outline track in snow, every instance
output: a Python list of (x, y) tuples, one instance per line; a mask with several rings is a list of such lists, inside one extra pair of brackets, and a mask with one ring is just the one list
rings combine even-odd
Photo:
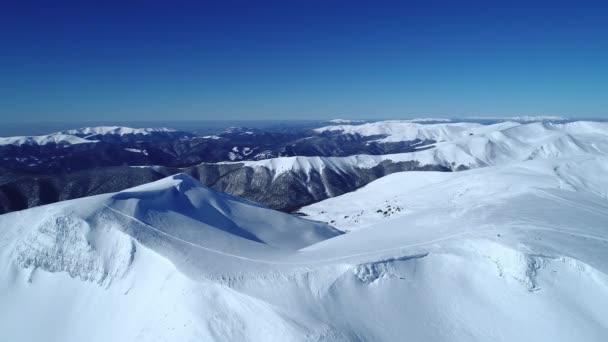
[[(469, 236), (488, 234), (504, 233), (505, 229), (487, 229), (463, 232), (421, 242), (378, 250), (354, 254), (319, 260), (314, 260), (303, 262), (281, 262), (250, 258), (221, 251), (207, 247), (185, 240), (161, 230), (132, 216), (104, 204), (104, 206), (114, 212), (137, 222), (165, 236), (200, 249), (225, 256), (258, 263), (278, 265), (295, 265), (304, 266), (314, 264), (345, 260), (353, 258), (396, 251), (414, 247), (419, 247), (462, 237)], [(576, 233), (581, 230), (563, 229), (557, 229), (549, 227), (510, 226), (511, 229), (525, 231), (547, 231), (601, 241), (608, 242), (608, 236), (598, 236)]]

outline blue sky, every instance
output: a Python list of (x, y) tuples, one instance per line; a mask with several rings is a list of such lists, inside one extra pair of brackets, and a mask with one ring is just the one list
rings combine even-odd
[(599, 2), (435, 1), (224, 1), (137, 1), (133, 2), (89, 1), (16, 1), (0, 5), (0, 122), (41, 121), (256, 119), (390, 118), (537, 115), (562, 115), (572, 117), (607, 117), (608, 106), (608, 6)]

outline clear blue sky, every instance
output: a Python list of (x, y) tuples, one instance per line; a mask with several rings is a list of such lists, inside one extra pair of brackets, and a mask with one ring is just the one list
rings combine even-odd
[(14, 1), (0, 3), (0, 122), (45, 121), (244, 119), (392, 118), (428, 116), (455, 117), (487, 115), (564, 115), (572, 117), (606, 117), (608, 113), (608, 6), (601, 2), (431, 1), (257, 1), (83, 1)]

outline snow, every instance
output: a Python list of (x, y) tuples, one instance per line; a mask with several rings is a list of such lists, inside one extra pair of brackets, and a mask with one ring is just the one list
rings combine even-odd
[(131, 148), (125, 148), (124, 150), (135, 153), (141, 153), (145, 155), (148, 155), (148, 152), (146, 150)]
[(221, 139), (223, 138), (217, 135), (210, 135), (208, 136), (204, 136), (201, 138), (205, 139), (209, 139), (216, 140)]
[(238, 162), (253, 167), (264, 167), (273, 171), (275, 176), (287, 172), (320, 172), (324, 169), (330, 169), (337, 172), (345, 172), (354, 168), (371, 168), (389, 159), (394, 162), (409, 161), (417, 161), (422, 165), (437, 165), (456, 170), (460, 166), (468, 168), (497, 165), (504, 165), (519, 161), (585, 155), (598, 155), (603, 156), (608, 154), (608, 123), (600, 122), (576, 122), (561, 124), (541, 122), (523, 124), (514, 122), (505, 122), (489, 125), (484, 125), (473, 123), (423, 124), (400, 121), (384, 121), (354, 126), (329, 126), (319, 130), (337, 130), (346, 133), (355, 133), (368, 136), (389, 135), (379, 141), (385, 142), (421, 140), (431, 139), (439, 141), (426, 150), (430, 146), (418, 146), (418, 151), (407, 153), (380, 155), (357, 155), (345, 157), (305, 157), (301, 156), (273, 158), (262, 160)]
[[(354, 192), (303, 208), (307, 219), (273, 211), (255, 203), (213, 191), (186, 175), (177, 175), (117, 193), (56, 203), (0, 216), (0, 341), (152, 341), (259, 341), (604, 341), (608, 332), (608, 188), (605, 126), (594, 123), (558, 124), (537, 123), (523, 125), (504, 122), (500, 129), (477, 126), (474, 137), (456, 134), (455, 140), (438, 143), (436, 148), (402, 155), (428, 154), (446, 160), (457, 155), (483, 156), (488, 166), (459, 172), (402, 172), (383, 177)], [(329, 164), (336, 169), (375, 162), (376, 156), (355, 156), (347, 158), (286, 158), (264, 161), (275, 168), (311, 170)], [(332, 222), (344, 235), (322, 222)]]
[(335, 221), (331, 224), (340, 229), (356, 230), (384, 222), (397, 217), (404, 217), (421, 208), (432, 208), (438, 210), (455, 206), (462, 202), (469, 206), (474, 206), (490, 197), (497, 200), (534, 189), (562, 189), (592, 194), (608, 199), (608, 183), (602, 177), (608, 169), (608, 158), (580, 156), (566, 159), (550, 159), (526, 161), (498, 167), (485, 168), (455, 173), (423, 171), (402, 172), (389, 175), (379, 179), (356, 191), (322, 201), (303, 208), (299, 211), (318, 221)]
[(328, 121), (326, 122), (328, 122), (336, 124), (347, 124), (358, 123), (362, 123), (366, 121), (364, 120), (360, 120), (342, 119), (332, 119)]
[(99, 126), (97, 127), (86, 127), (78, 129), (70, 130), (63, 132), (65, 134), (84, 136), (109, 135), (116, 135), (120, 136), (129, 135), (149, 135), (155, 133), (171, 133), (177, 131), (172, 129), (166, 128), (135, 128), (120, 126)]
[(18, 146), (25, 145), (44, 145), (49, 144), (68, 145), (72, 145), (88, 143), (95, 143), (99, 141), (89, 138), (100, 135), (116, 135), (120, 136), (129, 135), (149, 135), (155, 133), (167, 133), (176, 132), (175, 130), (166, 128), (133, 128), (117, 126), (100, 126), (98, 127), (89, 127), (54, 133), (46, 135), (30, 136), (0, 137), (0, 146), (7, 145), (14, 145)]
[(87, 140), (70, 134), (54, 133), (55, 134), (36, 136), (24, 136), (4, 137), (0, 137), (0, 146), (9, 145), (21, 146), (22, 145), (44, 145), (48, 144), (67, 145), (72, 145), (88, 143), (93, 143), (98, 142), (93, 140)]
[(478, 120), (496, 120), (506, 121), (529, 122), (554, 121), (564, 121), (569, 120), (563, 116), (549, 115), (540, 115), (538, 116), (509, 116), (505, 117), (497, 116), (474, 116), (468, 117), (465, 119)]
[[(323, 219), (365, 209), (362, 219), (367, 224), (338, 237), (328, 226), (272, 211), (246, 201), (212, 191), (183, 174), (118, 193), (68, 201), (0, 216), (0, 301), (0, 335), (3, 340), (19, 341), (34, 340), (186, 340), (193, 339), (227, 341), (259, 340), (293, 341), (408, 340), (443, 341), (499, 340), (603, 341), (607, 330), (608, 280), (607, 236), (608, 200), (600, 195), (608, 186), (595, 170), (608, 168), (606, 157), (580, 158), (534, 160), (455, 173), (409, 172), (387, 176), (358, 191), (311, 206), (309, 211), (324, 210)], [(388, 199), (406, 208), (396, 215), (378, 218), (373, 210)], [(35, 325), (36, 329), (25, 329), (23, 324)]]
[(420, 122), (424, 123), (426, 122), (430, 123), (437, 122), (450, 122), (454, 121), (452, 119), (444, 118), (416, 118), (414, 119), (405, 120), (403, 121), (410, 122)]
[[(479, 129), (483, 130), (486, 129), (495, 130), (505, 125), (503, 124), (490, 125), (490, 127), (475, 123), (467, 123), (463, 122), (449, 123), (425, 124), (418, 123), (407, 120), (391, 120), (368, 123), (360, 125), (336, 125), (314, 129), (318, 132), (335, 131), (343, 132), (345, 134), (358, 134), (364, 136), (386, 135), (387, 137), (380, 140), (381, 142), (411, 141), (416, 139), (442, 141), (452, 140), (465, 137), (470, 133)], [(516, 123), (511, 124), (516, 126)]]
[[(256, 168), (262, 167), (271, 170), (276, 177), (286, 172), (301, 172), (308, 174), (315, 171), (320, 173), (327, 169), (331, 170), (338, 173), (348, 173), (352, 172), (354, 168), (371, 168), (379, 164), (384, 160), (394, 160), (405, 159), (410, 160), (403, 153), (396, 155), (384, 155), (380, 156), (364, 155), (356, 155), (348, 157), (305, 157), (301, 156), (273, 158), (253, 161), (241, 161), (237, 163)], [(227, 164), (230, 162), (223, 162), (219, 164)]]

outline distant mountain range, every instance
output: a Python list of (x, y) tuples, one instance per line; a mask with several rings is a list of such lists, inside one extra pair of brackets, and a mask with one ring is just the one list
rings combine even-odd
[[(272, 132), (256, 129), (230, 128), (216, 135), (203, 136), (167, 129), (135, 129), (120, 127), (95, 127), (52, 134), (44, 138), (20, 137), (22, 141), (35, 140), (37, 144), (6, 144), (0, 147), (1, 168), (5, 170), (0, 178), (0, 212), (8, 212), (63, 200), (117, 191), (159, 179), (180, 172), (189, 174), (215, 189), (263, 203), (271, 208), (288, 211), (355, 190), (376, 179), (395, 172), (421, 170), (456, 171), (533, 159), (570, 157), (576, 155), (601, 156), (608, 154), (608, 122), (578, 122), (562, 123), (544, 122), (522, 123), (508, 121), (488, 125), (466, 122), (453, 122), (426, 124), (408, 121), (386, 121), (348, 125), (335, 125), (314, 129), (299, 129), (283, 132)], [(88, 143), (60, 144), (60, 136), (83, 140)]]

